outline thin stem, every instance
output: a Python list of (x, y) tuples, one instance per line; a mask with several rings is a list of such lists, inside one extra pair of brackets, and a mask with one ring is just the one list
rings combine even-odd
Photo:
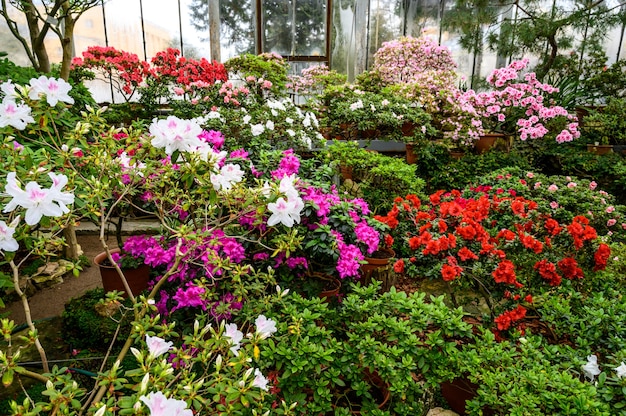
[[(14, 288), (19, 297), (21, 298), (27, 324), (29, 328), (33, 333), (36, 334), (36, 329), (32, 320), (30, 308), (26, 294), (21, 289), (19, 283), (19, 270), (12, 259), (9, 263), (13, 273), (13, 282)], [(40, 342), (39, 337), (35, 335), (35, 345), (41, 358), (44, 373), (49, 373), (49, 367), (45, 351)]]
[[(168, 277), (170, 276), (177, 270), (183, 255), (184, 254), (180, 251), (183, 241), (184, 240), (179, 239), (176, 249), (176, 256), (175, 261), (171, 268), (167, 272), (154, 286), (147, 299), (153, 299), (160, 289), (161, 286), (166, 282)], [(128, 337), (124, 345), (116, 358), (116, 362), (121, 362), (129, 351), (133, 341), (132, 334), (135, 328), (131, 328), (131, 332)], [(106, 385), (102, 385), (95, 396), (92, 400), (87, 400), (83, 407), (88, 407), (92, 403), (101, 401), (108, 388)], [(136, 312), (137, 321), (143, 317), (148, 309), (144, 306), (140, 311)]]

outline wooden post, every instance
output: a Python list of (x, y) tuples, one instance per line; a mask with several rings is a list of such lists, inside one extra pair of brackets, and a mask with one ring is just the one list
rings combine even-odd
[(211, 61), (221, 62), (220, 29), (220, 18), (219, 1), (213, 1), (209, 1), (208, 15), (209, 23), (210, 46)]

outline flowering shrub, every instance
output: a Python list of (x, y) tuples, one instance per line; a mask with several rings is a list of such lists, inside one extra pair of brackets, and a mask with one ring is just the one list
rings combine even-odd
[[(266, 389), (265, 378), (245, 361), (246, 357), (258, 358), (256, 336), (251, 334), (252, 355), (239, 353), (243, 335), (224, 321), (232, 319), (248, 297), (259, 297), (275, 286), (274, 271), (263, 264), (306, 271), (314, 259), (344, 278), (358, 275), (359, 260), (378, 246), (378, 233), (369, 223), (369, 210), (363, 200), (343, 201), (335, 191), (313, 186), (297, 176), (301, 160), (289, 149), (271, 170), (258, 171), (244, 149), (224, 150), (225, 139), (219, 131), (203, 129), (198, 121), (171, 116), (163, 120), (155, 120), (146, 128), (114, 129), (102, 124), (101, 111), (89, 111), (63, 135), (47, 134), (58, 130), (41, 130), (48, 141), (42, 141), (36, 129), (43, 117), (54, 118), (65, 110), (59, 101), (69, 102), (63, 82), (51, 79), (33, 80), (29, 86), (1, 85), (5, 96), (2, 109), (3, 132), (12, 138), (2, 147), (10, 155), (4, 189), (0, 236), (2, 254), (10, 260), (16, 277), (20, 266), (33, 253), (45, 252), (44, 239), (50, 241), (49, 235), (35, 241), (30, 231), (39, 224), (55, 226), (54, 232), (77, 218), (86, 217), (98, 222), (104, 249), (111, 254), (103, 236), (107, 221), (121, 204), (137, 205), (137, 200), (147, 203), (162, 223), (162, 236), (130, 239), (124, 247), (130, 255), (140, 255), (160, 273), (144, 303), (134, 308), (135, 323), (126, 345), (153, 333), (163, 339), (176, 337), (171, 321), (162, 322), (160, 317), (188, 319), (185, 311), (204, 311), (206, 321), (194, 327), (199, 338), (174, 341), (181, 354), (170, 361), (152, 358), (150, 352), (133, 351), (141, 369), (122, 374), (117, 364), (103, 373), (101, 386), (92, 403), (94, 413), (111, 415), (115, 407), (137, 410), (144, 405), (153, 410), (160, 406), (185, 413), (189, 408), (222, 408), (226, 414), (255, 402), (262, 408), (263, 396), (256, 391)], [(39, 379), (49, 382), (50, 396), (60, 396), (52, 390), (73, 384), (63, 370), (55, 370)], [(16, 355), (2, 354), (1, 372), (9, 384), (16, 370)], [(120, 404), (115, 400), (117, 387), (131, 378), (138, 390)], [(184, 383), (172, 383), (172, 368), (188, 364), (190, 375), (183, 371)], [(207, 377), (191, 362), (198, 359), (212, 375), (227, 370), (233, 377)], [(324, 250), (315, 252), (313, 238), (328, 242)], [(231, 363), (243, 358), (242, 363), (230, 365), (225, 358), (228, 349), (234, 354)], [(224, 398), (206, 394), (205, 388), (225, 392)], [(43, 348), (39, 348), (46, 373), (50, 372)], [(230, 338), (229, 342), (212, 341), (207, 332), (212, 331), (218, 339)], [(10, 321), (3, 321), (3, 333), (10, 337)], [(209, 320), (221, 323), (220, 331), (210, 328)], [(72, 387), (65, 397), (84, 393)], [(26, 304), (26, 296), (20, 291), (16, 278), (14, 285)], [(153, 300), (157, 309), (146, 314)], [(40, 103), (44, 98), (55, 107)], [(237, 384), (237, 394), (228, 390)], [(67, 176), (54, 171), (61, 167)], [(52, 400), (45, 408), (56, 406)], [(16, 253), (19, 248), (31, 252)], [(134, 302), (137, 294), (128, 294)], [(31, 341), (38, 345), (36, 334)], [(66, 191), (66, 185), (76, 193)]]
[(473, 105), (476, 110), (482, 117), (482, 127), (496, 132), (499, 126), (508, 121), (519, 134), (520, 140), (543, 138), (550, 130), (546, 124), (552, 119), (559, 118), (567, 120), (565, 127), (555, 136), (558, 143), (568, 142), (580, 137), (576, 115), (570, 115), (566, 109), (557, 105), (546, 106), (545, 96), (559, 90), (555, 87), (538, 81), (535, 73), (526, 73), (521, 81), (520, 74), (529, 64), (528, 58), (520, 61), (516, 61), (504, 68), (495, 69), (487, 78), (487, 82), (495, 89), (477, 93), (472, 90), (466, 91), (464, 99)]
[(323, 64), (308, 67), (302, 70), (300, 75), (288, 75), (288, 82), (285, 87), (299, 95), (306, 96), (314, 96), (322, 93), (325, 88), (334, 85), (341, 85), (347, 82), (347, 76), (344, 74), (340, 74)]
[(197, 60), (180, 56), (180, 51), (172, 48), (157, 53), (150, 63), (140, 60), (136, 54), (118, 50), (112, 47), (92, 46), (82, 53), (83, 57), (73, 58), (72, 69), (86, 69), (100, 72), (111, 80), (128, 103), (136, 91), (140, 91), (142, 103), (149, 105), (161, 104), (163, 100), (169, 100), (187, 93), (191, 94), (190, 100), (199, 100), (200, 91), (214, 85), (217, 81), (227, 81), (227, 74), (223, 64), (219, 63), (211, 63), (204, 58)]
[(90, 46), (82, 54), (82, 58), (76, 56), (72, 61), (72, 70), (80, 68), (98, 71), (101, 75), (103, 80), (113, 82), (117, 91), (123, 95), (124, 99), (128, 102), (132, 97), (139, 86), (143, 83), (145, 79), (150, 73), (150, 67), (148, 63), (139, 59), (136, 54), (118, 50), (113, 47)]
[(217, 83), (227, 81), (228, 75), (223, 64), (216, 62), (211, 63), (204, 58), (197, 60), (180, 56), (180, 51), (171, 47), (166, 50), (158, 53), (151, 59), (151, 69), (139, 91), (141, 95), (140, 100), (144, 105), (152, 105), (164, 103), (171, 103), (186, 96), (184, 101), (196, 102), (210, 96), (206, 91), (213, 91), (212, 86)]
[(614, 196), (601, 189), (595, 181), (567, 176), (550, 176), (514, 168), (505, 168), (481, 177), (480, 182), (489, 193), (502, 192), (506, 190), (514, 190), (517, 195), (536, 201), (541, 212), (547, 213), (561, 223), (571, 222), (578, 213), (584, 213), (589, 220), (590, 225), (596, 230), (599, 236), (606, 236), (612, 241), (624, 241), (626, 226), (626, 208), (618, 204)]
[(394, 250), (400, 258), (393, 267), (396, 271), (414, 277), (440, 278), (456, 287), (474, 287), (482, 293), (491, 308), (496, 328), (500, 331), (508, 330), (525, 317), (527, 309), (533, 302), (533, 296), (541, 294), (568, 281), (568, 285), (605, 268), (610, 255), (610, 249), (605, 243), (599, 242), (596, 230), (590, 226), (587, 216), (577, 215), (568, 223), (560, 223), (548, 213), (542, 211), (537, 202), (517, 195), (514, 190), (491, 193), (491, 186), (482, 186), (461, 191), (455, 190), (448, 192), (440, 191), (430, 196), (425, 204), (413, 195), (397, 199), (394, 208), (385, 216), (376, 217), (390, 227)]
[(432, 40), (426, 37), (415, 38), (403, 37), (397, 40), (385, 42), (375, 55), (375, 62), (371, 70), (372, 76), (376, 78), (396, 96), (401, 96), (421, 108), (432, 117), (432, 122), (439, 132), (431, 135), (438, 136), (470, 146), (482, 131), (477, 129), (479, 116), (469, 102), (465, 100), (462, 91), (456, 86), (458, 77), (455, 71), (457, 66), (447, 48), (438, 45)]
[(282, 98), (286, 95), (287, 73), (289, 65), (286, 59), (273, 52), (269, 52), (256, 55), (250, 54), (244, 54), (229, 59), (224, 64), (227, 70), (231, 75), (231, 79), (237, 79), (246, 83), (246, 85), (258, 95), (268, 98)]
[(415, 84), (428, 85), (434, 74), (448, 84), (454, 84), (457, 77), (455, 71), (457, 67), (448, 48), (439, 45), (431, 39), (426, 37), (415, 38), (411, 37), (402, 37), (396, 40), (384, 42), (374, 55), (375, 60), (372, 71), (378, 74), (385, 84)]

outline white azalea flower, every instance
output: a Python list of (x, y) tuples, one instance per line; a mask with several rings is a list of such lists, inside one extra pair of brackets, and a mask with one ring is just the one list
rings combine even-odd
[(273, 333), (277, 331), (276, 324), (274, 320), (266, 318), (264, 315), (259, 315), (255, 321), (256, 329), (256, 334), (259, 335), (260, 339), (265, 339), (272, 335)]
[(252, 386), (267, 391), (268, 389), (267, 384), (268, 386), (268, 380), (263, 375), (259, 369), (255, 367), (254, 373), (255, 377), (253, 381)]
[(292, 200), (286, 200), (281, 197), (274, 203), (268, 203), (268, 209), (272, 214), (269, 218), (267, 224), (269, 226), (273, 226), (281, 223), (288, 227), (292, 227), (295, 222), (300, 223), (300, 210), (298, 201)]
[(53, 172), (49, 172), (48, 174), (51, 179), (53, 183), (50, 189), (52, 200), (58, 204), (63, 212), (64, 214), (69, 213), (69, 210), (66, 205), (73, 204), (75, 199), (74, 193), (63, 192), (61, 191), (64, 186), (68, 183), (68, 179), (66, 175), (60, 174), (56, 174)]
[(19, 206), (26, 209), (25, 218), (25, 222), (29, 225), (35, 225), (41, 220), (42, 216), (56, 217), (60, 216), (69, 211), (65, 205), (67, 203), (72, 203), (74, 196), (70, 194), (59, 191), (67, 182), (65, 175), (60, 175), (53, 177), (53, 181), (58, 181), (49, 189), (42, 189), (40, 185), (36, 182), (32, 181), (27, 184), (23, 191), (17, 181), (15, 172), (10, 172), (7, 176), (7, 183), (5, 187), (6, 194), (13, 197), (5, 207), (3, 212), (11, 212)]
[(153, 137), (150, 144), (157, 148), (164, 148), (166, 154), (171, 155), (176, 151), (187, 152), (193, 152), (202, 145), (202, 141), (198, 137), (202, 132), (202, 127), (194, 120), (186, 120), (173, 116), (169, 116), (164, 120), (153, 121), (148, 130)]
[(593, 381), (595, 377), (601, 373), (597, 363), (597, 358), (595, 355), (591, 355), (587, 357), (587, 361), (588, 360), (586, 364), (582, 366), (582, 370), (586, 377)]
[(19, 130), (23, 130), (29, 122), (33, 124), (34, 120), (31, 114), (31, 108), (25, 104), (19, 104), (9, 99), (5, 98), (0, 105), (0, 128), (8, 126), (11, 126)]
[(238, 355), (238, 351), (240, 348), (240, 343), (243, 339), (243, 333), (237, 329), (237, 325), (234, 323), (224, 325), (225, 329), (224, 336), (230, 339), (230, 344), (233, 346), (229, 349), (236, 355)]
[(613, 369), (617, 372), (616, 373), (618, 378), (624, 378), (622, 377), (626, 376), (626, 364), (623, 362), (621, 362), (621, 365)]
[(68, 95), (69, 91), (72, 89), (71, 85), (62, 79), (50, 78), (42, 75), (38, 78), (34, 78), (30, 80), (30, 87), (29, 96), (31, 99), (38, 100), (44, 95), (48, 104), (53, 107), (60, 101), (70, 104), (74, 104), (74, 99)]
[(156, 358), (168, 352), (173, 345), (173, 342), (169, 342), (159, 337), (155, 336), (153, 337), (146, 335), (146, 342), (149, 352), (152, 357)]
[(19, 246), (17, 240), (13, 236), (17, 225), (19, 222), (20, 218), (19, 216), (8, 226), (4, 221), (0, 220), (0, 250), (7, 252), (14, 252), (18, 250)]
[(221, 169), (219, 174), (211, 174), (210, 179), (216, 191), (225, 190), (223, 191), (230, 190), (234, 184), (239, 182), (243, 179), (244, 173), (239, 165), (235, 164), (225, 164)]
[(151, 416), (193, 416), (193, 412), (191, 409), (187, 409), (187, 404), (184, 400), (180, 400), (171, 398), (169, 400), (162, 392), (158, 391), (156, 393), (152, 392), (145, 396), (143, 395), (138, 399), (148, 407)]
[(16, 89), (16, 85), (12, 83), (12, 80), (8, 80), (5, 82), (0, 83), (0, 89), (4, 94), (5, 95), (4, 99), (13, 101), (17, 98), (19, 98), (19, 94), (17, 90)]
[(257, 124), (251, 125), (251, 131), (253, 136), (258, 136), (264, 132), (265, 128), (265, 126), (264, 125), (259, 123), (260, 124)]

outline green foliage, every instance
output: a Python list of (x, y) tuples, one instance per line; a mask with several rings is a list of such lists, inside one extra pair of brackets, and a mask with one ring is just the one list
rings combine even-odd
[(340, 167), (345, 166), (352, 167), (354, 179), (344, 184), (344, 189), (356, 197), (361, 197), (366, 201), (373, 212), (380, 213), (384, 212), (392, 207), (394, 197), (409, 194), (416, 194), (422, 191), (425, 184), (423, 180), (416, 175), (416, 165), (408, 165), (400, 158), (388, 156), (360, 148), (358, 142), (352, 141), (334, 141), (327, 149), (328, 160)]
[(462, 188), (469, 184), (480, 185), (476, 178), (501, 168), (516, 166), (522, 168), (530, 168), (528, 161), (518, 152), (491, 151), (480, 155), (465, 153), (461, 159), (457, 160), (451, 157), (447, 147), (433, 142), (428, 142), (418, 148), (419, 159), (417, 165), (417, 175), (426, 181), (428, 192), (434, 192), (440, 189), (455, 189)]
[(29, 83), (30, 79), (38, 77), (39, 73), (35, 69), (31, 67), (22, 67), (17, 65), (11, 61), (7, 58), (3, 58), (5, 59), (0, 59), (0, 81), (4, 82), (10, 80), (15, 84), (19, 84), (21, 85)]
[[(275, 304), (266, 314), (276, 320), (278, 330), (262, 354), (262, 364), (266, 372), (276, 375), (281, 396), (288, 402), (298, 401), (302, 414), (328, 413), (353, 406), (369, 413), (375, 411), (377, 404), (373, 397), (376, 389), (368, 374), (376, 373), (388, 386), (391, 398), (384, 414), (405, 415), (421, 414), (424, 410), (422, 398), (443, 379), (451, 377), (448, 360), (456, 345), (452, 338), (469, 336), (469, 326), (462, 321), (462, 311), (450, 309), (444, 305), (442, 298), (426, 299), (425, 293), (408, 295), (393, 288), (388, 292), (379, 294), (380, 282), (364, 287), (354, 285), (351, 292), (335, 309), (318, 299), (307, 300), (297, 295), (290, 295), (288, 301)], [(342, 401), (348, 391), (353, 389), (355, 402), (350, 405)], [(246, 313), (254, 315), (258, 306), (249, 301), (244, 308), (252, 308)], [(419, 374), (420, 382), (416, 384), (414, 377)]]
[(583, 140), (589, 143), (598, 142), (602, 144), (626, 145), (626, 99), (613, 97), (608, 100), (606, 106), (590, 111), (590, 115), (584, 117), (584, 123), (581, 130)]
[(582, 355), (577, 363), (564, 358), (573, 353), (567, 346), (549, 345), (542, 337), (530, 335), (515, 341), (506, 341), (496, 342), (494, 335), (488, 331), (484, 331), (475, 337), (473, 342), (464, 346), (455, 357), (455, 367), (459, 374), (466, 374), (468, 380), (479, 386), (473, 399), (467, 402), (467, 415), (481, 415), (484, 408), (488, 408), (500, 415), (546, 415), (550, 414), (571, 415), (607, 415), (612, 414), (607, 404), (599, 397), (595, 386), (579, 377), (577, 368), (584, 363)]
[(538, 311), (543, 321), (551, 327), (557, 337), (561, 338), (566, 337), (579, 350), (588, 354), (595, 353), (604, 356), (610, 355), (626, 349), (626, 304), (621, 293), (614, 289), (606, 288), (602, 291), (588, 294), (577, 292), (571, 292), (564, 296), (550, 296), (539, 302)]
[(224, 65), (229, 73), (237, 74), (243, 80), (249, 77), (254, 77), (257, 81), (261, 79), (272, 82), (272, 92), (279, 96), (284, 95), (287, 81), (287, 72), (289, 65), (286, 60), (272, 53), (264, 53), (259, 55), (249, 54), (244, 54), (231, 58), (224, 63)]
[[(62, 316), (64, 328), (64, 337), (67, 343), (76, 349), (90, 349), (107, 350), (119, 325), (122, 334), (128, 333), (132, 317), (128, 313), (124, 313), (125, 307), (121, 305), (119, 309), (113, 304), (109, 304), (114, 312), (111, 316), (102, 316), (97, 312), (96, 307), (104, 297), (104, 291), (101, 287), (86, 292), (83, 296), (70, 300), (65, 306)], [(117, 338), (116, 343), (119, 347), (126, 340)], [(126, 302), (126, 307), (132, 306)]]

